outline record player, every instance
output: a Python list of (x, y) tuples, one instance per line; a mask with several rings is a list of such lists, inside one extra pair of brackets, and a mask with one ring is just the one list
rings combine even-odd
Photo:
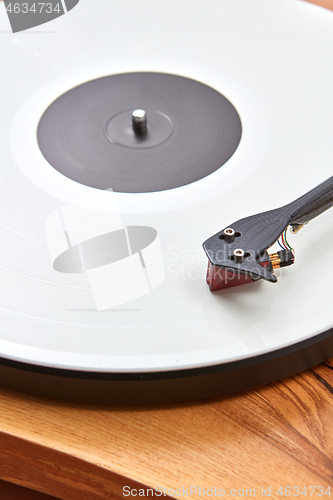
[[(201, 245), (215, 235), (234, 241), (232, 222), (288, 205), (332, 176), (333, 131), (333, 13), (293, 0), (242, 0), (201, 3), (184, 1), (157, 5), (152, 1), (115, 3), (80, 1), (66, 13), (41, 27), (11, 33), (4, 3), (0, 7), (2, 76), (1, 132), (0, 301), (0, 384), (27, 392), (72, 400), (137, 403), (186, 400), (228, 393), (276, 380), (315, 365), (333, 355), (332, 263), (333, 233), (333, 210), (327, 210), (296, 234), (288, 233), (290, 251), (296, 248), (295, 264), (287, 268), (274, 266), (275, 284), (255, 277), (242, 286), (214, 289), (207, 285), (207, 247)], [(326, 184), (324, 207), (331, 207), (332, 186)], [(236, 255), (226, 268), (237, 267), (245, 257)], [(270, 241), (271, 251), (277, 255), (279, 234)], [(270, 272), (260, 265), (259, 277)]]

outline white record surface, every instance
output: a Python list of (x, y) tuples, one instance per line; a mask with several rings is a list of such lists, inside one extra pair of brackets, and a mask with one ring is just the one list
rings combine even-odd
[[(224, 227), (245, 216), (280, 206), (293, 200), (333, 174), (333, 13), (296, 0), (210, 0), (203, 2), (189, 0), (158, 2), (149, 0), (116, 2), (82, 0), (72, 11), (44, 26), (11, 35), (4, 5), (0, 5), (1, 109), (0, 132), (0, 357), (41, 366), (96, 372), (156, 372), (205, 367), (253, 357), (304, 341), (333, 327), (333, 210), (327, 211), (289, 240), (296, 250), (296, 264), (278, 273), (278, 284), (262, 282), (211, 294), (205, 281), (207, 261), (202, 246), (203, 241)], [(97, 310), (87, 273), (61, 273), (53, 269), (45, 223), (51, 215), (79, 199), (94, 198), (107, 210), (107, 193), (78, 184), (62, 175), (48, 164), (37, 147), (36, 130), (40, 117), (52, 101), (75, 86), (101, 76), (134, 71), (164, 72), (192, 78), (212, 87), (230, 100), (240, 115), (244, 132), (239, 147), (229, 161), (215, 173), (190, 185), (158, 193), (136, 194), (112, 193), (121, 221), (125, 226), (147, 226), (157, 229), (164, 271), (159, 284), (148, 292), (115, 307)]]

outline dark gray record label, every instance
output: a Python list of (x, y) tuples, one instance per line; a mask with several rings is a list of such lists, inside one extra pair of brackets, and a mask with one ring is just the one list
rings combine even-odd
[[(234, 106), (219, 92), (197, 81), (174, 75), (158, 73), (128, 73), (103, 77), (83, 84), (68, 91), (53, 102), (44, 113), (38, 125), (37, 138), (42, 154), (55, 169), (67, 177), (82, 184), (101, 189), (112, 189), (117, 192), (137, 193), (162, 191), (186, 185), (202, 179), (220, 168), (229, 160), (239, 145), (242, 132), (241, 120)], [(137, 134), (132, 127), (132, 111), (139, 108), (146, 111), (147, 129), (144, 134)]]

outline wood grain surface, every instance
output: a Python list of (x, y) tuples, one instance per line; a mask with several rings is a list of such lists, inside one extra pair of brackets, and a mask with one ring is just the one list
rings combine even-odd
[[(262, 497), (262, 488), (271, 493), (270, 498), (287, 498), (277, 494), (279, 487), (308, 487), (307, 494), (299, 498), (318, 498), (321, 492), (319, 488), (312, 491), (309, 486), (322, 486), (325, 492), (330, 485), (333, 496), (333, 359), (301, 374), (264, 387), (230, 396), (190, 403), (132, 407), (74, 404), (33, 397), (0, 388), (0, 478), (64, 500), (115, 500), (123, 497), (123, 486), (137, 490), (160, 486), (170, 492), (170, 498), (190, 498), (170, 490), (196, 488), (191, 491), (191, 499), (203, 498), (203, 490), (224, 488), (226, 495), (238, 498), (250, 495), (249, 489), (255, 490), (255, 497)], [(312, 0), (312, 2), (333, 10), (333, 0)], [(144, 496), (152, 497), (150, 491)]]
[[(127, 485), (133, 488), (160, 487), (171, 489), (194, 486), (204, 488), (223, 488), (227, 492), (232, 489), (255, 489), (257, 496), (261, 496), (261, 489), (272, 487), (272, 498), (282, 498), (276, 494), (280, 486), (313, 486), (332, 487), (333, 459), (333, 433), (332, 422), (333, 400), (333, 359), (301, 374), (270, 385), (231, 396), (190, 403), (132, 407), (74, 404), (30, 397), (4, 389), (0, 390), (0, 478), (67, 500), (122, 499), (122, 488)], [(192, 491), (191, 498), (202, 498), (198, 492)], [(177, 498), (177, 494), (170, 491), (170, 496)]]
[(333, 0), (304, 0), (309, 2), (333, 11)]
[(1, 500), (57, 500), (56, 498), (43, 493), (37, 492), (34, 490), (28, 489), (18, 485), (0, 480), (0, 496)]

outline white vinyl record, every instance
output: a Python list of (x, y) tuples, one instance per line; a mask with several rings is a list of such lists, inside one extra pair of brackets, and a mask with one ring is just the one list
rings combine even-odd
[[(43, 26), (12, 34), (3, 2), (0, 6), (1, 101), (0, 254), (0, 356), (4, 359), (36, 366), (93, 373), (149, 373), (196, 369), (247, 360), (306, 341), (333, 328), (333, 209), (326, 212), (289, 239), (296, 252), (296, 265), (277, 271), (278, 283), (261, 282), (211, 293), (205, 281), (207, 259), (201, 245), (207, 238), (238, 219), (289, 203), (332, 175), (333, 155), (333, 13), (298, 0), (224, 0), (155, 2), (151, 0), (117, 2), (81, 0), (71, 11)], [(242, 138), (233, 155), (223, 166), (200, 180), (172, 189), (155, 192), (126, 193), (93, 188), (77, 182), (58, 172), (44, 157), (37, 142), (37, 126), (49, 105), (68, 91), (93, 79), (133, 72), (165, 73), (195, 80), (222, 94), (236, 109), (242, 124)], [(114, 231), (122, 231), (130, 250), (127, 257), (111, 264), (75, 272), (56, 266), (57, 258), (73, 246)], [(131, 228), (142, 228), (142, 248), (131, 253)]]

